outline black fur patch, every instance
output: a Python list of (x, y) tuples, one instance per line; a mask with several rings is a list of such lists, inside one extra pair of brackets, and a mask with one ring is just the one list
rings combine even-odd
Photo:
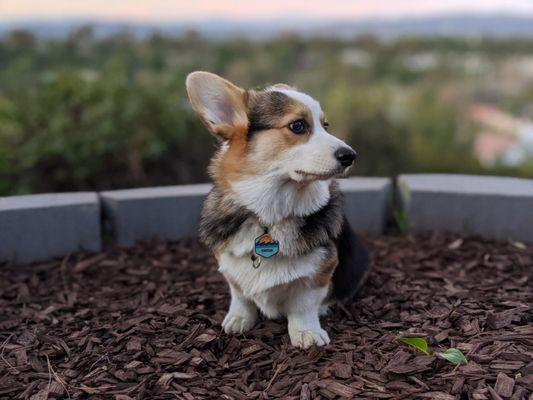
[(342, 230), (337, 242), (337, 250), (339, 262), (334, 272), (332, 279), (333, 286), (332, 297), (338, 300), (348, 300), (352, 298), (365, 281), (370, 271), (370, 263), (368, 251), (354, 232), (350, 226), (348, 221), (344, 218)]
[(294, 102), (290, 97), (283, 93), (275, 91), (266, 91), (262, 92), (253, 92), (249, 98), (248, 110), (249, 127), (247, 137), (250, 138), (256, 132), (273, 128), (279, 126), (279, 118), (286, 113)]
[(336, 241), (341, 232), (343, 220), (343, 197), (336, 182), (333, 182), (330, 187), (330, 200), (323, 208), (313, 214), (303, 218), (303, 223), (300, 229), (300, 233), (297, 245), (300, 254), (305, 254), (320, 246), (327, 245), (331, 240)]
[(224, 242), (237, 232), (240, 227), (249, 217), (253, 216), (252, 212), (243, 207), (239, 206), (223, 195), (222, 191), (215, 186), (208, 195), (202, 210), (200, 225), (200, 238), (202, 242), (212, 249), (215, 249), (224, 244)]

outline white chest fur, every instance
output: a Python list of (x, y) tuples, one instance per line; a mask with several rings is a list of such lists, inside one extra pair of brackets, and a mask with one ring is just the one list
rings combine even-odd
[[(260, 267), (256, 269), (252, 267), (251, 255), (253, 251), (255, 238), (264, 232), (257, 222), (248, 219), (242, 226), (239, 231), (235, 234), (219, 257), (219, 270), (229, 279), (240, 288), (243, 295), (253, 301), (268, 315), (277, 314), (272, 310), (268, 310), (272, 295), (285, 285), (290, 285), (300, 279), (314, 276), (326, 255), (326, 249), (318, 248), (307, 254), (302, 256), (295, 257), (291, 246), (295, 241), (298, 230), (294, 223), (287, 223), (275, 225), (269, 232), (275, 240), (280, 241), (280, 251), (278, 255), (270, 258), (262, 259)], [(283, 310), (278, 310), (278, 315)]]
[(259, 216), (261, 220), (270, 225), (279, 223), (289, 216), (304, 216), (309, 215), (319, 210), (328, 203), (330, 198), (329, 181), (315, 181), (305, 185), (299, 183), (277, 175), (277, 170), (275, 173), (257, 176), (236, 182), (232, 184), (233, 190), (238, 194), (236, 201)]

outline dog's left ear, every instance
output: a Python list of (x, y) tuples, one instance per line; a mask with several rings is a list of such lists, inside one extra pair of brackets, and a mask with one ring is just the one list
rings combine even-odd
[(188, 74), (186, 81), (186, 86), (188, 95), (194, 109), (202, 121), (214, 135), (224, 140), (230, 140), (236, 132), (242, 132), (248, 130), (247, 103), (247, 92), (243, 89), (236, 86), (217, 75), (207, 72), (198, 71)]

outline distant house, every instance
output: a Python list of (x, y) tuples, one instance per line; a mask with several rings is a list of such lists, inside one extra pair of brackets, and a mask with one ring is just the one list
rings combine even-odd
[(421, 72), (430, 70), (434, 69), (439, 65), (440, 61), (438, 53), (427, 52), (419, 53), (404, 57), (403, 62), (404, 66), (414, 71)]
[(529, 119), (519, 118), (486, 104), (478, 104), (471, 108), (471, 118), (483, 128), (476, 136), (474, 143), (474, 154), (483, 165), (491, 166), (498, 162), (508, 166), (517, 166), (533, 159), (533, 121)]

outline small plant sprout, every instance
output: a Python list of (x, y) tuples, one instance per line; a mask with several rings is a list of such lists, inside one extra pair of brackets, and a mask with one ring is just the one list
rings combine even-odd
[(406, 211), (402, 210), (401, 211), (397, 210), (396, 209), (393, 213), (394, 222), (395, 222), (400, 233), (401, 234), (405, 234), (407, 233), (409, 229), (409, 225), (408, 218)]

